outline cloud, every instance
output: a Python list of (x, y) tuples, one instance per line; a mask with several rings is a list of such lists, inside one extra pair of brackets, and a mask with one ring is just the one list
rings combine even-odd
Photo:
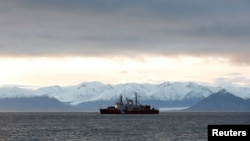
[(233, 78), (218, 78), (215, 80), (215, 84), (219, 85), (220, 86), (230, 86), (228, 87), (234, 86), (238, 86), (249, 87), (250, 85), (250, 79), (249, 79), (246, 77), (235, 77)]
[(242, 76), (242, 74), (240, 73), (228, 73), (230, 74), (226, 74), (226, 76)]
[(242, 74), (240, 73), (232, 73), (224, 75), (224, 77), (220, 77), (215, 80), (215, 84), (216, 84), (220, 86), (245, 86), (249, 87), (250, 85), (250, 79)]
[(209, 1), (203, 0), (177, 0), (173, 1), (159, 0), (154, 1), (146, 0), (145, 1), (133, 0), (122, 1), (110, 0), (105, 1), (99, 0), (76, 0), (72, 1), (64, 0), (25, 0), (7, 1), (1, 1), (0, 12), (0, 32), (0, 56), (105, 56), (116, 55), (135, 56), (148, 54), (155, 55), (173, 56), (180, 55), (203, 56), (219, 56), (226, 57), (237, 63), (249, 63), (250, 43), (250, 21), (249, 17), (250, 9), (250, 2), (243, 0), (238, 1), (230, 0), (213, 0)]

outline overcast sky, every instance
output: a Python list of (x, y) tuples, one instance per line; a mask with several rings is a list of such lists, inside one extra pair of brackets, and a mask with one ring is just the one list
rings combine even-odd
[[(76, 60), (83, 62), (93, 61), (90, 65), (94, 69), (102, 69), (99, 64), (103, 64), (103, 59), (108, 64), (103, 66), (107, 66), (117, 68), (117, 70), (107, 70), (107, 72), (120, 72), (119, 76), (122, 80), (115, 78), (110, 79), (101, 77), (103, 73), (99, 70), (92, 76), (85, 72), (86, 68), (77, 67), (76, 65), (66, 72), (67, 77), (76, 80), (67, 82), (90, 81), (95, 80), (109, 83), (132, 82), (168, 81), (169, 80), (174, 81), (176, 76), (176, 81), (190, 81), (221, 82), (236, 81), (235, 78), (241, 78), (241, 82), (248, 85), (250, 76), (249, 72), (250, 58), (250, 1), (244, 0), (127, 0), (1, 0), (0, 6), (0, 76), (7, 79), (0, 81), (1, 84), (12, 83), (19, 83), (28, 84), (37, 82), (37, 86), (41, 84), (45, 85), (59, 82), (58, 78), (52, 79), (51, 82), (38, 83), (44, 79), (36, 79), (32, 81), (27, 78), (21, 78), (22, 73), (13, 72), (9, 73), (11, 69), (20, 69), (27, 72), (22, 66), (14, 67), (20, 60), (27, 61), (23, 64), (33, 72), (33, 78), (42, 73), (37, 69), (33, 69), (39, 65), (47, 71), (44, 77), (53, 76), (61, 69), (68, 69), (68, 64), (63, 59), (67, 58), (69, 62), (77, 62)], [(215, 76), (208, 81), (208, 78), (198, 79), (199, 76), (205, 76), (198, 71), (203, 71), (203, 69)], [(159, 64), (154, 70), (145, 71), (157, 63), (149, 62), (156, 59)], [(179, 71), (178, 75), (172, 75), (173, 78), (169, 79), (169, 75), (164, 75), (164, 73), (172, 73), (177, 70)], [(61, 67), (60, 69), (45, 69), (59, 63)], [(190, 67), (194, 67), (195, 72), (182, 70)], [(202, 69), (196, 68), (198, 60), (200, 65), (206, 67)], [(122, 79), (129, 74), (132, 79)], [(137, 69), (125, 68), (130, 66), (137, 67)], [(215, 67), (221, 66), (221, 68), (214, 72)], [(181, 73), (185, 79), (178, 79)], [(144, 81), (137, 79), (147, 77)], [(136, 76), (137, 80), (132, 80), (133, 76)], [(144, 70), (144, 76), (139, 70)], [(121, 62), (126, 65), (119, 66)], [(98, 73), (100, 79), (95, 77)], [(189, 60), (188, 65), (184, 60)], [(75, 73), (74, 69), (80, 70)], [(14, 74), (19, 76), (14, 78)], [(228, 74), (238, 74), (236, 75), (226, 75)], [(172, 66), (169, 64), (172, 60)]]

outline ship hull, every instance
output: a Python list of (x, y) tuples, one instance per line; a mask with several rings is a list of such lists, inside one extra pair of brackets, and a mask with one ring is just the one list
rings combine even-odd
[(159, 114), (159, 111), (155, 110), (151, 110), (143, 111), (145, 110), (141, 111), (136, 110), (132, 111), (134, 110), (130, 111), (126, 111), (122, 113), (120, 110), (114, 110), (104, 109), (100, 109), (100, 113), (103, 114)]
[(159, 114), (159, 111), (154, 110), (151, 110), (147, 111), (125, 111), (125, 114)]
[(103, 114), (122, 114), (120, 110), (114, 110), (104, 109), (100, 109), (100, 113)]

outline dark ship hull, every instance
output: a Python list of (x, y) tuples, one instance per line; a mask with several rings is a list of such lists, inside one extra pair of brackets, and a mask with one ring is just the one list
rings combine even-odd
[(138, 110), (133, 110), (131, 111), (125, 111), (125, 114), (159, 114), (159, 111), (157, 110), (146, 110), (148, 111), (140, 110), (142, 111)]
[(159, 110), (138, 110), (126, 111), (122, 112), (119, 110), (114, 110), (104, 109), (100, 109), (100, 113), (103, 114), (159, 114)]
[(116, 102), (115, 106), (110, 106), (106, 108), (102, 109), (100, 109), (100, 113), (103, 114), (159, 114), (159, 110), (155, 108), (151, 108), (151, 106), (149, 105), (142, 105), (138, 104), (137, 99), (137, 93), (135, 99), (135, 105), (131, 99), (127, 99), (127, 104), (124, 104), (122, 100), (122, 95), (120, 95), (120, 97), (119, 101)]
[(100, 113), (103, 114), (122, 114), (120, 110), (114, 110), (104, 109), (100, 109)]

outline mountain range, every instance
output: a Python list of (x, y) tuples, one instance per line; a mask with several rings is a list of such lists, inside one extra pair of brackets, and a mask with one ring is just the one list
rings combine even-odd
[[(161, 108), (164, 107), (191, 107), (212, 95), (224, 89), (229, 92), (234, 96), (243, 100), (250, 99), (250, 88), (236, 87), (214, 87), (206, 85), (203, 85), (191, 82), (166, 82), (159, 84), (149, 84), (127, 83), (114, 85), (108, 84), (104, 84), (100, 82), (85, 82), (77, 85), (67, 86), (55, 86), (43, 87), (36, 89), (29, 89), (15, 86), (1, 87), (0, 90), (0, 111), (19, 111), (17, 110), (26, 111), (74, 111), (97, 111), (101, 107), (105, 107), (113, 104), (121, 93), (125, 97), (134, 98), (135, 91), (139, 95), (138, 100), (143, 104), (149, 104), (153, 106)], [(37, 100), (36, 104), (40, 102), (40, 106), (28, 101), (34, 101)], [(47, 106), (42, 107), (43, 104)], [(32, 107), (34, 108), (27, 108)]]

